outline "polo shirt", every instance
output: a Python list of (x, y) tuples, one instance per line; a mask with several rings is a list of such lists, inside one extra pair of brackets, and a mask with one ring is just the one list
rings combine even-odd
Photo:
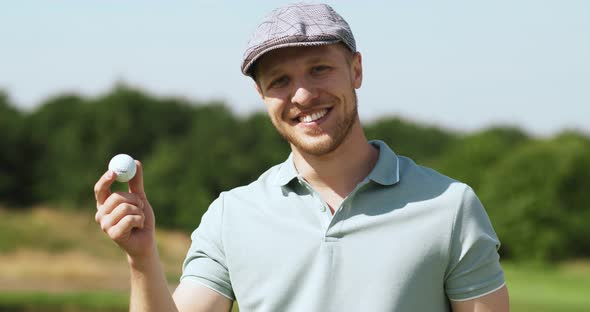
[(237, 300), (241, 311), (450, 311), (450, 300), (465, 300), (491, 293), (504, 285), (504, 275), (499, 262), (499, 240), (482, 205), (470, 187), (430, 169), (418, 165), (408, 158), (396, 155), (383, 141), (370, 141), (379, 151), (379, 158), (371, 172), (344, 200), (333, 215), (327, 205), (294, 167), (292, 153), (285, 162), (266, 171), (255, 182), (220, 194), (203, 216), (200, 224), (191, 236), (192, 242), (183, 265), (182, 281), (198, 282), (232, 300)]

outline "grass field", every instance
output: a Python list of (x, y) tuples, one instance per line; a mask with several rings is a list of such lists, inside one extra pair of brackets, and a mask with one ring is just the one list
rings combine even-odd
[[(91, 214), (65, 213), (45, 208), (41, 208), (23, 213), (15, 213), (0, 209), (0, 312), (83, 312), (110, 312), (127, 311), (128, 299), (128, 274), (125, 260), (120, 250), (105, 237), (93, 220)], [(511, 312), (577, 311), (590, 311), (590, 261), (579, 261), (549, 267), (514, 263), (503, 263), (511, 299)], [(180, 276), (180, 265), (189, 244), (188, 234), (170, 231), (158, 231), (158, 238), (162, 259), (172, 288)]]
[(533, 265), (515, 264), (504, 264), (505, 273), (511, 299), (511, 311), (524, 311), (547, 312), (552, 311), (575, 312), (585, 312), (590, 311), (590, 262), (585, 262), (581, 261), (550, 267), (545, 267)]
[(122, 292), (95, 291), (75, 292), (57, 292), (57, 293), (37, 291), (31, 292), (6, 292), (0, 293), (0, 311), (5, 312), (78, 312), (86, 311), (91, 312), (122, 312), (128, 310), (128, 295)]

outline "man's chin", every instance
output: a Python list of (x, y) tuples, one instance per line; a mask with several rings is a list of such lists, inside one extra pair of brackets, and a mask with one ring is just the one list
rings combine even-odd
[(309, 140), (290, 140), (291, 145), (295, 147), (299, 152), (303, 154), (307, 154), (315, 156), (323, 156), (328, 154), (334, 151), (338, 146), (338, 144), (328, 137), (329, 138), (316, 138)]

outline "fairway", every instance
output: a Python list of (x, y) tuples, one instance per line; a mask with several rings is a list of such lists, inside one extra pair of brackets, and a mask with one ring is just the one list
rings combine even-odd
[(510, 293), (511, 311), (522, 312), (528, 311), (543, 312), (547, 311), (580, 312), (590, 311), (590, 262), (562, 265), (557, 267), (529, 266), (521, 264), (503, 264)]

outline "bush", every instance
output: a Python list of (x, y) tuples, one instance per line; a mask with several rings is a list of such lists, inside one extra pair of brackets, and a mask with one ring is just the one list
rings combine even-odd
[(586, 226), (590, 215), (590, 141), (581, 135), (573, 134), (564, 134), (552, 140), (532, 142), (510, 153), (492, 169), (486, 177), (481, 189), (480, 195), (487, 208), (504, 245), (502, 250), (506, 256), (510, 256), (517, 259), (543, 261), (555, 261), (575, 257), (590, 257), (590, 245), (587, 238), (590, 237), (590, 227)]

